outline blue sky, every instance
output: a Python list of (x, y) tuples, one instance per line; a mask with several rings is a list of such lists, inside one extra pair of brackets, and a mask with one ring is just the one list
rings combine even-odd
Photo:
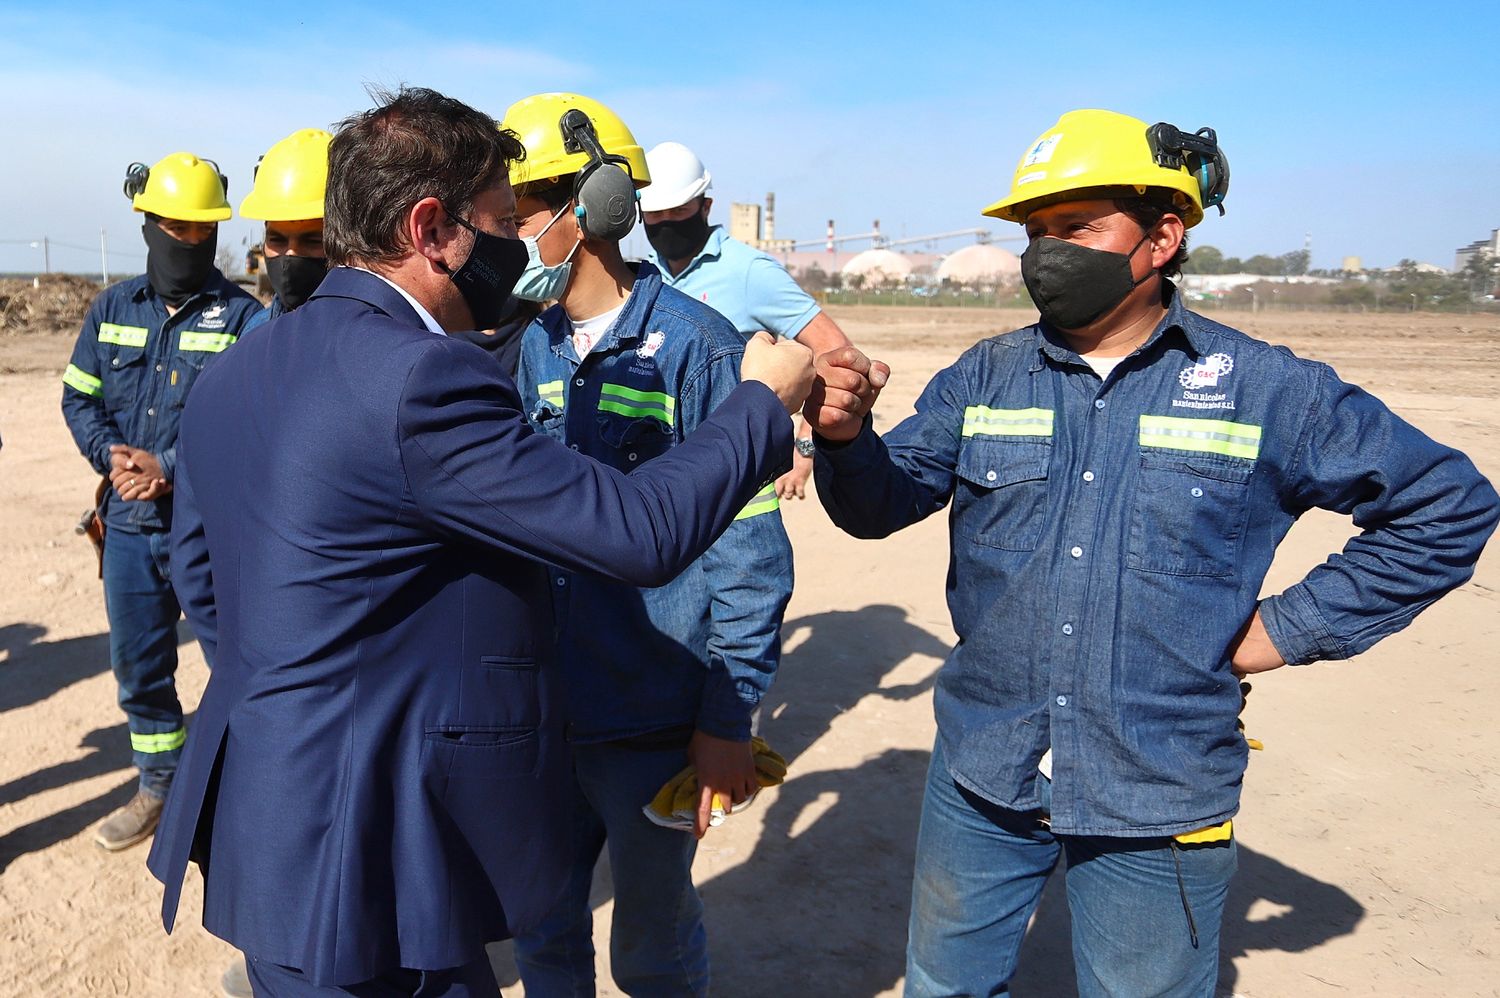
[[(777, 194), (777, 235), (813, 239), (833, 217), (843, 232), (865, 231), (876, 217), (891, 237), (988, 224), (1005, 236), (1014, 229), (977, 213), (1006, 192), (1016, 160), (1034, 137), (1072, 107), (1103, 107), (1185, 127), (1215, 126), (1234, 168), (1227, 217), (1210, 216), (1192, 235), (1233, 255), (1295, 250), (1311, 232), (1314, 266), (1335, 266), (1348, 254), (1380, 267), (1407, 256), (1451, 267), (1454, 249), (1500, 226), (1500, 81), (1494, 3), (1316, 2), (1221, 5), (1036, 2), (609, 3), (422, 3), (23, 4), (0, 0), (0, 83), (6, 95), (7, 152), (0, 159), (0, 240), (40, 238), (93, 247), (107, 227), (115, 272), (141, 269), (140, 222), (119, 190), (127, 164), (184, 149), (216, 159), (230, 176), (230, 199), (237, 207), (259, 153), (297, 127), (325, 126), (368, 105), (365, 83), (432, 85), (500, 117), (511, 102), (534, 92), (566, 88), (612, 105), (646, 147), (670, 138), (695, 147), (715, 175), (716, 220), (727, 221), (727, 203)], [(40, 269), (40, 250), (0, 241), (0, 272)], [(57, 249), (54, 269), (97, 270), (98, 253)], [(237, 218), (223, 226), (220, 245), (239, 245), (256, 227)]]

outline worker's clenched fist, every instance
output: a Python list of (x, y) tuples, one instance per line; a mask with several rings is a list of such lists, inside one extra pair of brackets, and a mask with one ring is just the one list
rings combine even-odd
[(807, 348), (790, 340), (778, 340), (763, 332), (759, 332), (746, 343), (741, 366), (741, 381), (759, 381), (775, 392), (789, 414), (794, 414), (800, 409), (812, 389), (814, 378), (813, 355)]
[(845, 346), (823, 354), (816, 361), (817, 379), (804, 409), (805, 418), (819, 436), (832, 441), (849, 441), (859, 434), (865, 416), (869, 413), (890, 375), (890, 368), (881, 361), (872, 361), (854, 346)]

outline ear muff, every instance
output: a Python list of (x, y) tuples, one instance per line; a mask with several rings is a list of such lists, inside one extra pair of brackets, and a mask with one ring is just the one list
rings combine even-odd
[(125, 196), (131, 199), (144, 192), (150, 172), (149, 168), (145, 163), (135, 162), (128, 165), (123, 187)]
[(1223, 202), (1229, 186), (1230, 171), (1227, 159), (1217, 142), (1216, 132), (1211, 127), (1204, 127), (1191, 134), (1183, 132), (1168, 123), (1160, 122), (1147, 129), (1147, 138), (1154, 160), (1158, 166), (1174, 169), (1186, 168), (1198, 181), (1202, 208), (1217, 207), (1222, 216), (1225, 212)]
[(211, 165), (219, 177), (226, 200), (228, 195), (228, 182), (227, 177), (216, 162), (210, 159), (205, 159), (202, 161)]
[(605, 153), (599, 142), (592, 122), (582, 110), (573, 107), (563, 115), (559, 123), (566, 153), (585, 153), (590, 161), (575, 176), (573, 191), (575, 213), (585, 237), (619, 242), (633, 229), (638, 215), (638, 198), (629, 162), (625, 157)]

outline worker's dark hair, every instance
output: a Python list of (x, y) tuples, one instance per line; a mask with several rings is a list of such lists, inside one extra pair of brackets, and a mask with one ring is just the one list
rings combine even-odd
[(329, 170), (325, 200), (324, 241), (330, 265), (365, 264), (397, 260), (409, 249), (404, 223), (413, 204), (426, 197), (435, 197), (459, 216), (467, 215), (478, 195), (505, 180), (511, 163), (525, 158), (524, 146), (512, 131), (502, 131), (489, 115), (431, 89), (400, 87), (394, 92), (374, 87), (369, 92), (377, 106), (339, 122), (329, 152)]
[(525, 197), (533, 197), (541, 200), (554, 215), (572, 201), (575, 175), (559, 177), (523, 183), (515, 191), (518, 200)]
[[(1149, 232), (1167, 213), (1183, 217), (1183, 210), (1177, 207), (1169, 193), (1149, 189), (1145, 195), (1113, 198), (1113, 202), (1117, 210), (1131, 217), (1144, 231)], [(1162, 277), (1169, 279), (1179, 276), (1188, 257), (1188, 236), (1186, 230), (1175, 255), (1160, 269)]]

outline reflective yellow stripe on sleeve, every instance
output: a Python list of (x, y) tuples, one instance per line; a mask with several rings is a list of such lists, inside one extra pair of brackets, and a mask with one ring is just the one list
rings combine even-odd
[(237, 341), (237, 335), (228, 333), (214, 333), (193, 330), (180, 333), (179, 346), (183, 352), (203, 352), (216, 353), (221, 352)]
[(1257, 459), (1262, 435), (1261, 426), (1211, 419), (1141, 415), (1139, 422), (1139, 446), (1215, 454), (1248, 459)]
[(100, 378), (91, 375), (74, 365), (70, 363), (65, 370), (62, 380), (64, 384), (88, 396), (97, 398), (102, 397), (102, 382)]
[(962, 437), (985, 436), (1018, 436), (1051, 437), (1053, 433), (1053, 411), (1039, 408), (1015, 409), (1004, 409), (981, 406), (969, 406), (965, 409)]
[(180, 748), (184, 744), (186, 736), (185, 729), (180, 728), (174, 731), (156, 734), (145, 734), (131, 733), (131, 745), (133, 751), (144, 753), (157, 753), (170, 751)]
[(106, 322), (100, 324), (98, 332), (98, 342), (137, 348), (143, 348), (147, 344), (148, 330), (144, 327), (129, 326)]
[(774, 482), (761, 489), (734, 518), (737, 521), (750, 518), (779, 509), (779, 501)]

